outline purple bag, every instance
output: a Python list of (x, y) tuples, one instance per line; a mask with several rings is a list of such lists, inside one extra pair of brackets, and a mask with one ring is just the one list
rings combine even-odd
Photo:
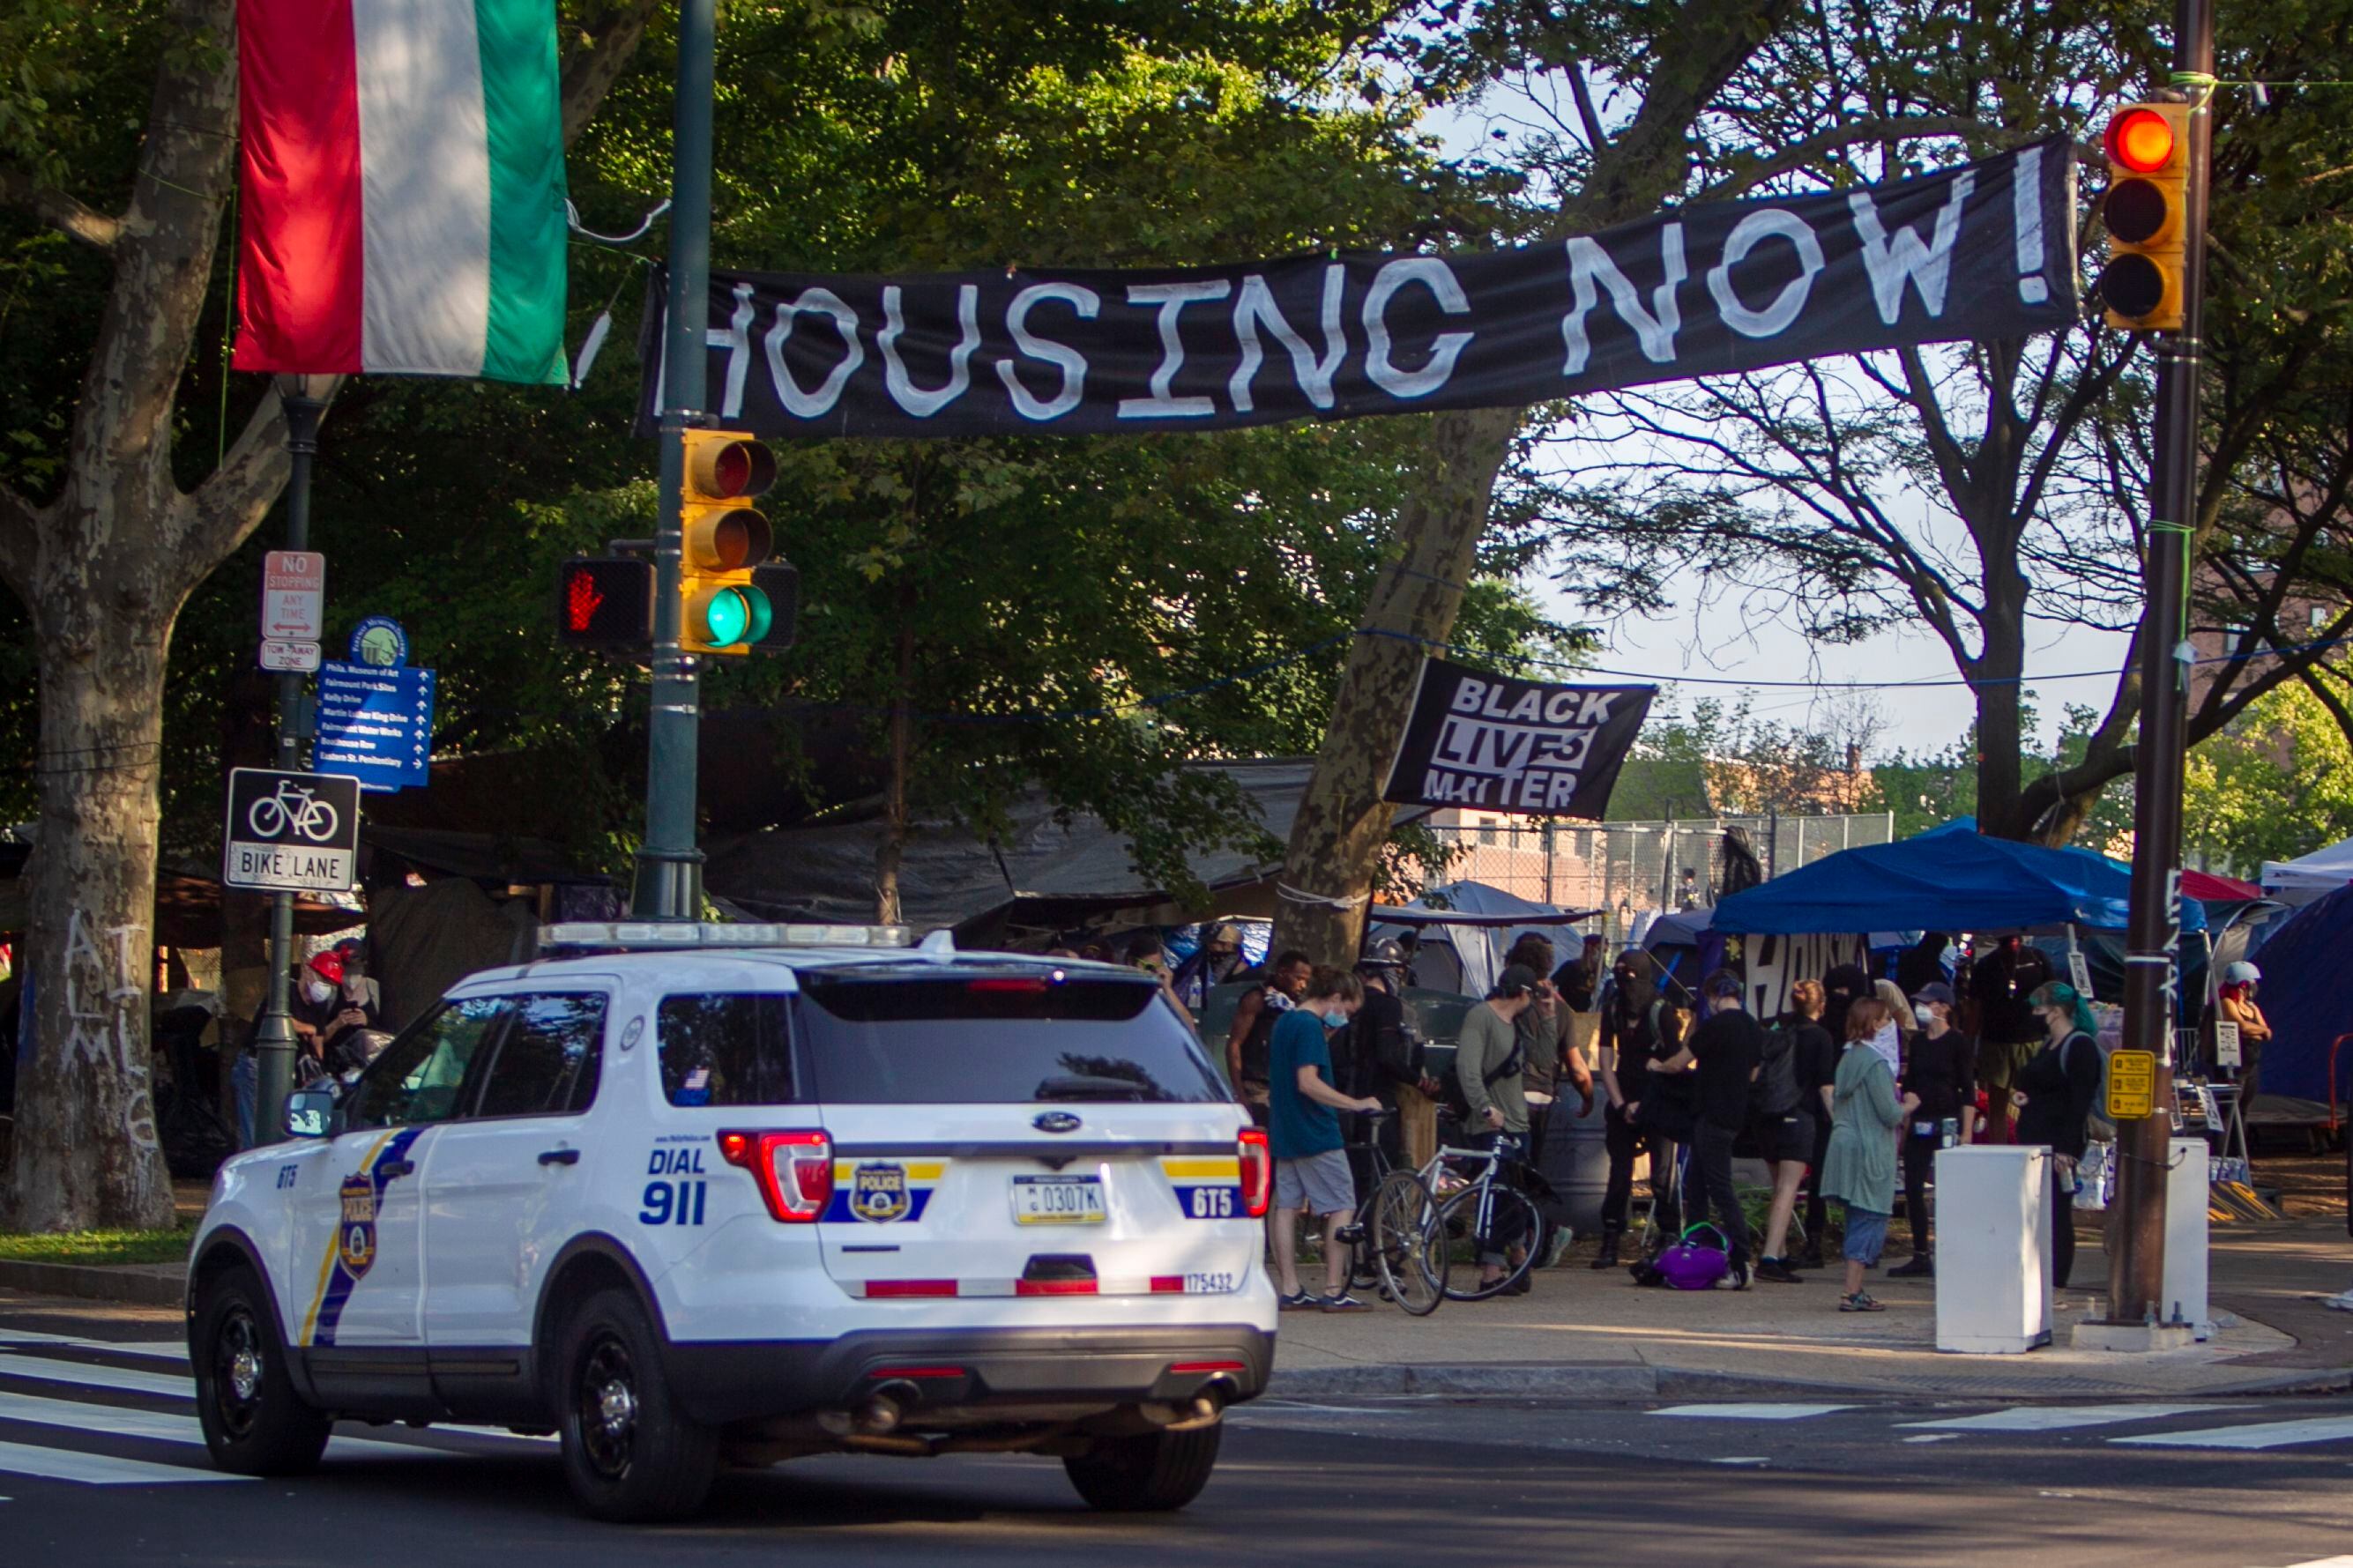
[[(1714, 1225), (1704, 1222), (1687, 1227), (1678, 1244), (1661, 1252), (1655, 1266), (1669, 1286), (1682, 1290), (1707, 1290), (1729, 1275), (1728, 1242)], [(1714, 1247), (1694, 1239), (1702, 1232), (1714, 1238)]]

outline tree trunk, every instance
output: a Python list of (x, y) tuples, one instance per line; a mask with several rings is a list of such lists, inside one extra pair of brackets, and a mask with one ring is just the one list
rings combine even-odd
[(164, 1226), (172, 1223), (174, 1194), (155, 1131), (147, 1001), (159, 813), (157, 789), (164, 659), (171, 618), (141, 626), (114, 622), (100, 653), (78, 658), (47, 639), (42, 660), (38, 838), (28, 869), (30, 918), (27, 942), (30, 1034), (20, 1079), (10, 1213), (50, 1229)]
[(1517, 408), (1440, 415), (1433, 423), (1422, 489), (1404, 512), (1399, 531), (1408, 553), (1381, 573), (1347, 663), (1316, 765), (1293, 825), (1276, 911), (1273, 952), (1297, 947), (1323, 965), (1352, 963), (1362, 937), (1376, 868), (1395, 812), (1380, 796), (1429, 643), (1444, 641), (1451, 632), (1488, 515), (1491, 489), (1522, 417)]

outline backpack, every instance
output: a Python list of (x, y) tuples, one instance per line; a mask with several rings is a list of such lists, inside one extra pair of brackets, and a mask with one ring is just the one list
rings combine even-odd
[(2086, 1135), (2090, 1141), (2113, 1142), (2117, 1134), (2117, 1126), (2108, 1114), (2108, 1078), (2109, 1052), (2096, 1038), (2078, 1030), (2068, 1037), (2062, 1047), (2063, 1066), (2076, 1038), (2084, 1038), (2095, 1052), (2099, 1065), (2098, 1087), (2086, 1119)]
[(1798, 1110), (1803, 1103), (1803, 1093), (1798, 1082), (1795, 1052), (1795, 1032), (1777, 1022), (1767, 1028), (1758, 1073), (1750, 1089), (1751, 1110), (1759, 1117), (1784, 1118)]
[[(1459, 1072), (1449, 1070), (1442, 1079), (1443, 1102), (1448, 1112), (1467, 1127), (1473, 1116), (1467, 1097), (1461, 1087)], [(1525, 1068), (1525, 1050), (1514, 1026), (1513, 1049), (1503, 1062), (1482, 1076), (1482, 1085), (1491, 1089), (1496, 1084), (1522, 1074)]]

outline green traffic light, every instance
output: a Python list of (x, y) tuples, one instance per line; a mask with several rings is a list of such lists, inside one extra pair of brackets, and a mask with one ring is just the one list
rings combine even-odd
[(745, 632), (753, 618), (751, 610), (740, 589), (730, 587), (712, 595), (703, 612), (708, 641), (717, 647), (728, 647), (745, 640)]
[(773, 608), (766, 594), (757, 586), (747, 585), (735, 591), (744, 601), (748, 610), (749, 623), (743, 638), (745, 643), (758, 643), (768, 636), (773, 625)]

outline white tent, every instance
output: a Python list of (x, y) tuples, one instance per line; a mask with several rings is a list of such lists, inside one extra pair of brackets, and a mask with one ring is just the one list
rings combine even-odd
[(1581, 938), (1565, 928), (1582, 917), (1550, 905), (1531, 902), (1483, 883), (1465, 881), (1432, 888), (1409, 906), (1373, 908), (1366, 943), (1400, 939), (1411, 929), (1420, 931), (1419, 953), (1415, 962), (1415, 980), (1419, 986), (1481, 996), (1492, 989), (1504, 954), (1521, 935), (1533, 931), (1553, 942), (1556, 965), (1581, 952)]
[(2353, 883), (2353, 839), (2348, 839), (2291, 861), (2265, 861), (2259, 879), (2265, 895), (2297, 906)]

